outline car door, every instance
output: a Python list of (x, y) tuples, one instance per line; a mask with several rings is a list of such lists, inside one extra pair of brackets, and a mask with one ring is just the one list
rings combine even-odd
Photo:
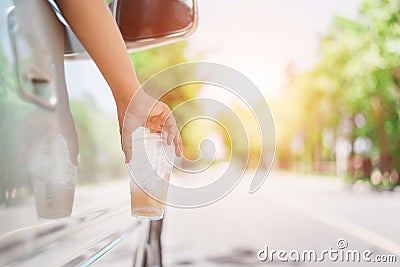
[[(72, 59), (85, 56), (85, 52), (66, 25), (58, 17), (54, 6), (43, 0), (1, 0), (0, 5), (0, 266), (87, 266), (95, 262), (114, 247), (128, 238), (132, 241), (132, 261), (138, 266), (145, 264), (146, 244), (150, 239), (150, 225), (130, 217), (128, 176), (122, 159), (113, 157), (104, 139), (115, 140), (112, 150), (119, 150), (118, 131), (111, 131), (107, 125), (116, 125), (116, 119), (98, 111), (95, 100), (91, 100), (88, 93), (82, 92), (71, 98), (65, 82), (64, 58)], [(194, 10), (195, 2), (189, 1), (191, 9), (190, 23), (180, 30), (164, 32), (157, 32), (157, 36), (126, 36), (127, 49), (136, 50), (163, 44), (184, 38), (194, 30), (197, 20)], [(110, 7), (114, 15), (121, 19), (129, 8), (129, 1), (111, 1)], [(107, 170), (105, 166), (112, 158), (113, 162)]]

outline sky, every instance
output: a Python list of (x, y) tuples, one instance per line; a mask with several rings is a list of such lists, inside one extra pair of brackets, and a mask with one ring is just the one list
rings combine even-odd
[[(299, 68), (304, 70), (312, 67), (316, 60), (318, 48), (318, 38), (326, 32), (335, 15), (351, 18), (356, 17), (361, 0), (219, 0), (199, 0), (198, 4), (199, 10), (199, 23), (197, 31), (188, 39), (189, 47), (186, 53), (189, 58), (194, 58), (200, 55), (202, 60), (223, 64), (238, 70), (252, 80), (266, 97), (273, 97), (281, 89), (285, 82), (285, 70), (288, 63), (293, 63)], [(72, 96), (82, 96), (82, 94), (94, 94), (99, 105), (110, 111), (114, 111), (114, 105), (109, 91), (105, 82), (93, 63), (89, 61), (66, 62), (67, 82)]]
[(238, 70), (250, 78), (267, 97), (281, 89), (285, 81), (285, 68), (291, 62), (301, 69), (311, 68), (315, 62), (318, 48), (318, 37), (326, 32), (330, 23), (336, 14), (350, 18), (356, 18), (358, 7), (362, 1), (358, 0), (249, 0), (243, 1), (229, 0), (199, 1), (199, 26), (196, 32), (189, 40), (190, 47), (188, 55), (194, 55), (201, 50), (204, 60), (225, 64)]

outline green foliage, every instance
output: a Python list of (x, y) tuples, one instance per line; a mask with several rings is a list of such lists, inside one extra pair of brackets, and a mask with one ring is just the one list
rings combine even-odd
[[(17, 93), (15, 78), (13, 68), (3, 50), (0, 47), (0, 153), (0, 206), (3, 204), (10, 205), (20, 201), (21, 192), (26, 192), (26, 188), (29, 183), (29, 177), (26, 166), (21, 167), (21, 162), (26, 163), (21, 155), (21, 151), (24, 151), (24, 144), (20, 142), (21, 135), (23, 135), (17, 127), (25, 121), (28, 114), (34, 110), (32, 106), (21, 100)], [(14, 190), (15, 198), (9, 196)]]
[[(290, 140), (299, 133), (304, 136), (304, 149), (300, 157), (308, 159), (312, 162), (333, 159), (334, 152), (333, 147), (329, 147), (330, 153), (324, 153), (323, 132), (327, 129), (334, 129), (336, 138), (342, 135), (347, 136), (352, 143), (359, 137), (369, 138), (374, 146), (371, 151), (378, 151), (377, 156), (371, 152), (362, 156), (372, 159), (376, 167), (388, 172), (395, 168), (399, 169), (400, 125), (400, 62), (400, 0), (366, 0), (361, 6), (357, 21), (337, 17), (330, 27), (328, 34), (322, 38), (320, 42), (319, 61), (312, 70), (293, 77), (288, 86), (288, 93), (295, 96), (290, 97), (287, 105), (292, 107), (290, 112), (297, 114), (289, 120), (291, 125), (290, 130), (286, 130), (286, 140)], [(350, 133), (341, 132), (340, 127), (345, 121), (350, 121), (352, 125)], [(365, 124), (361, 126), (355, 125), (355, 117), (360, 113), (366, 120)], [(278, 151), (278, 159), (280, 154), (288, 152), (286, 147), (286, 151)]]
[(79, 162), (79, 182), (84, 183), (110, 179), (119, 177), (124, 174), (123, 161), (124, 161), (120, 146), (120, 141), (118, 131), (118, 124), (114, 116), (94, 109), (87, 103), (80, 100), (73, 99), (70, 103), (71, 109), (76, 127), (78, 131), (78, 137), (80, 151)]

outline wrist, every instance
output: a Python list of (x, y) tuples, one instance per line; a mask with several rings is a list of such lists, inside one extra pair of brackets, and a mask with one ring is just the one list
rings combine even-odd
[(124, 90), (120, 91), (116, 94), (114, 94), (114, 98), (117, 108), (118, 112), (125, 112), (125, 111), (128, 107), (134, 95), (136, 95), (139, 90), (139, 86), (137, 86), (128, 90)]
[(149, 104), (149, 97), (142, 89), (138, 88), (128, 97), (120, 98), (115, 100), (117, 108), (118, 118), (120, 122), (120, 124), (123, 120), (128, 109), (137, 110), (135, 111), (139, 110), (146, 109), (146, 104)]

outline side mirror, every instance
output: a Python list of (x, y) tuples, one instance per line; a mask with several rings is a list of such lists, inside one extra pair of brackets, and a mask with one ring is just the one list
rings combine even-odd
[[(129, 51), (137, 51), (176, 42), (184, 39), (190, 35), (196, 30), (198, 21), (197, 0), (111, 0), (109, 6), (125, 41), (126, 46)], [(85, 50), (67, 24), (56, 6), (52, 4), (54, 10), (56, 11), (57, 15), (66, 27), (66, 35), (64, 56), (66, 59), (87, 58)]]
[(115, 0), (110, 3), (110, 7), (129, 50), (138, 50), (175, 42), (184, 39), (196, 30), (198, 17), (196, 0)]

